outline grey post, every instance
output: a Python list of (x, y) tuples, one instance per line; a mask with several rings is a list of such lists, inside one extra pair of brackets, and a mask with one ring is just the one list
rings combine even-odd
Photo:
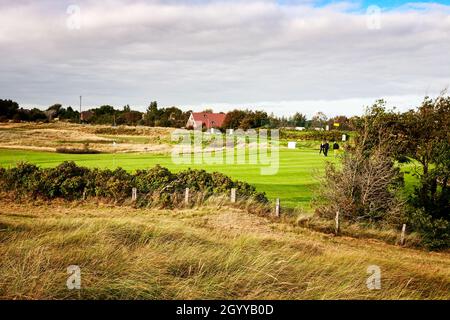
[(280, 217), (280, 210), (281, 212), (280, 204), (280, 200), (278, 197), (276, 200), (275, 215), (276, 217)]
[(231, 191), (231, 201), (232, 203), (236, 203), (236, 188), (232, 188)]
[(400, 244), (403, 246), (405, 242), (405, 236), (406, 228), (406, 224), (403, 224), (402, 229), (401, 235)]
[(339, 217), (340, 213), (339, 210), (337, 210), (335, 218), (335, 234), (338, 235), (339, 235), (340, 229), (340, 224)]
[(132, 188), (132, 201), (136, 201), (137, 199), (137, 188)]
[(185, 201), (184, 199), (185, 205), (187, 205), (189, 204), (189, 194), (190, 190), (191, 189), (187, 188), (185, 190)]

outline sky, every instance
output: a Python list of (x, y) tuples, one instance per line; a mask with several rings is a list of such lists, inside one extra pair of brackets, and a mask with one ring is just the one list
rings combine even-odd
[(55, 103), (79, 108), (79, 96), (83, 95), (83, 109), (108, 104), (120, 108), (127, 104), (142, 111), (155, 99), (160, 106), (178, 106), (183, 109), (227, 111), (236, 108), (262, 109), (280, 116), (301, 112), (310, 116), (321, 110), (329, 116), (362, 114), (365, 107), (382, 98), (402, 111), (418, 106), (425, 96), (435, 96), (450, 86), (450, 0), (434, 1), (390, 1), (240, 0), (218, 1), (209, 0), (171, 1), (110, 0), (103, 1), (83, 0), (0, 0), (0, 99), (13, 99), (22, 106), (45, 108)]

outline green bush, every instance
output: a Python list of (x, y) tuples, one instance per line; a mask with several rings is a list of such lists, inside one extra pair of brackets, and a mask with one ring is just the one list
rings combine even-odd
[(214, 195), (225, 195), (229, 196), (231, 188), (236, 188), (238, 196), (245, 199), (253, 199), (266, 204), (268, 201), (264, 193), (260, 193), (252, 186), (243, 182), (235, 181), (220, 173), (209, 173), (203, 170), (187, 170), (177, 173), (173, 173), (159, 165), (147, 170), (137, 170), (134, 175), (121, 168), (113, 170), (91, 169), (77, 166), (74, 162), (64, 162), (54, 168), (40, 168), (30, 163), (20, 163), (14, 168), (0, 170), (0, 188), (4, 191), (12, 191), (19, 196), (26, 195), (48, 199), (61, 198), (69, 200), (81, 199), (83, 196), (108, 198), (118, 203), (122, 203), (131, 197), (132, 188), (137, 188), (139, 196), (137, 206), (159, 205), (166, 207), (172, 207), (179, 203), (186, 188), (199, 195), (203, 201)]
[(147, 170), (138, 170), (134, 176), (134, 184), (139, 191), (143, 193), (155, 192), (162, 189), (173, 181), (175, 177), (167, 168), (164, 168), (157, 164), (154, 168)]
[(427, 247), (432, 250), (439, 249), (443, 249), (450, 248), (450, 223), (448, 220), (441, 218), (437, 219), (433, 219), (433, 217), (422, 210), (418, 209), (413, 212), (410, 216), (409, 222), (414, 230), (416, 230), (420, 235), (422, 239), (422, 243)]
[(56, 148), (56, 152), (58, 153), (73, 154), (97, 154), (101, 153), (100, 151), (86, 148), (80, 149), (75, 148), (71, 148), (59, 147), (61, 148)]
[(22, 194), (29, 193), (35, 196), (39, 189), (40, 179), (40, 172), (39, 168), (35, 165), (28, 163), (23, 162), (19, 162), (15, 168), (7, 169), (3, 169), (1, 177), (1, 185), (4, 190), (16, 190)]
[(284, 130), (284, 129), (280, 131), (280, 138), (284, 140), (312, 140), (317, 141), (324, 140), (333, 141), (333, 140), (337, 141), (341, 141), (343, 133), (347, 135), (347, 140), (349, 137), (349, 133), (346, 131), (333, 130), (329, 131), (322, 131), (310, 130), (304, 131)]

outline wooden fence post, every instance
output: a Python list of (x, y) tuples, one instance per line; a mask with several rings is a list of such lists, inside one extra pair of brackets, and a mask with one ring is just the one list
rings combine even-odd
[(400, 244), (403, 246), (405, 242), (405, 236), (406, 228), (406, 224), (403, 224), (402, 229), (401, 235)]
[(136, 201), (137, 199), (137, 188), (132, 188), (132, 201)]
[(335, 234), (338, 235), (339, 235), (340, 231), (340, 222), (339, 217), (340, 213), (339, 210), (337, 210), (335, 218)]
[(187, 188), (185, 190), (185, 201), (184, 199), (185, 205), (189, 205), (189, 194), (190, 190), (191, 189)]
[(231, 191), (231, 201), (232, 203), (236, 203), (236, 188), (232, 188)]
[(276, 200), (275, 215), (276, 217), (280, 217), (281, 208), (280, 205), (280, 200), (278, 197)]

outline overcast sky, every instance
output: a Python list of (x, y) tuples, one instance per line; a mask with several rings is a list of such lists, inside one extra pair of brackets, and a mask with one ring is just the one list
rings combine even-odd
[(160, 106), (177, 106), (199, 110), (209, 107), (222, 111), (240, 107), (263, 109), (278, 115), (286, 115), (298, 111), (310, 115), (321, 110), (330, 116), (338, 114), (354, 115), (362, 112), (364, 106), (382, 97), (402, 110), (417, 106), (426, 94), (433, 96), (450, 85), (450, 1), (418, 2), (396, 1), (270, 1), (160, 1), (114, 0), (104, 1), (0, 0), (0, 98), (13, 99), (23, 106), (48, 106), (54, 103), (77, 106), (82, 94), (84, 108), (108, 104), (120, 107), (126, 104), (143, 111), (151, 100), (157, 100)]

